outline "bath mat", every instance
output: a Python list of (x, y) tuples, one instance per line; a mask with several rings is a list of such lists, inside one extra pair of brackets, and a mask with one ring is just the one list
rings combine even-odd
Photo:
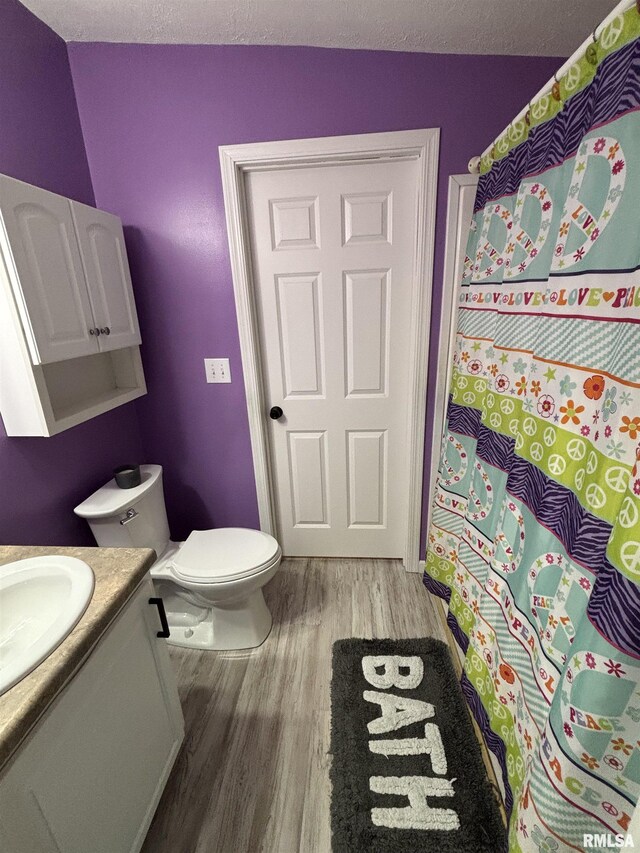
[(430, 638), (400, 640), (375, 640), (351, 639), (337, 641), (333, 646), (331, 700), (332, 709), (331, 732), (331, 812), (333, 853), (502, 853), (506, 848), (506, 834), (446, 644)]

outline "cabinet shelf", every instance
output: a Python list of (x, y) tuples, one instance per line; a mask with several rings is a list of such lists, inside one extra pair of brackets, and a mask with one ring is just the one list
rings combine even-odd
[(105, 353), (41, 366), (34, 369), (41, 374), (41, 382), (46, 386), (51, 415), (49, 420), (50, 436), (139, 397), (146, 391), (138, 346)]

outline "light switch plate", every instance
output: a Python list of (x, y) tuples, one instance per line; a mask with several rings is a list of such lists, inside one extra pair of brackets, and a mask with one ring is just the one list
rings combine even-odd
[(231, 378), (230, 367), (228, 358), (204, 358), (206, 379), (207, 383), (231, 383)]

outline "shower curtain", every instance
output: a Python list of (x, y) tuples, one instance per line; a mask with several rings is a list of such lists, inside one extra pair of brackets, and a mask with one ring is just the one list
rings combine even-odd
[(459, 317), (454, 372), (426, 559), (425, 586), (448, 603), (448, 625), (466, 656), (461, 685), (486, 742), (501, 767), (509, 826), (510, 853), (558, 853), (585, 849), (584, 834), (625, 835), (640, 789), (640, 15), (636, 5), (610, 23), (548, 95), (531, 104), (525, 119), (512, 125), (483, 160), (459, 300)]

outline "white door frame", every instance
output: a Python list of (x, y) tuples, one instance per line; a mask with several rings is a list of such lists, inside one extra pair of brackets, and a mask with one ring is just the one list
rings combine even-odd
[(460, 174), (449, 176), (445, 252), (441, 309), (438, 346), (438, 368), (436, 381), (432, 435), (432, 449), (431, 468), (429, 482), (427, 523), (428, 527), (432, 519), (432, 508), (438, 471), (441, 445), (445, 421), (452, 370), (456, 336), (458, 303), (456, 298), (461, 272), (458, 268), (456, 250), (461, 240), (466, 241), (469, 223), (466, 219), (462, 198), (465, 188), (476, 187), (479, 179), (478, 174)]
[(266, 406), (251, 258), (244, 177), (249, 171), (304, 166), (319, 166), (345, 162), (368, 162), (384, 159), (416, 159), (419, 165), (415, 264), (412, 280), (412, 313), (409, 404), (407, 437), (408, 455), (408, 481), (406, 542), (403, 561), (407, 571), (419, 571), (427, 380), (438, 162), (439, 128), (335, 137), (326, 137), (219, 147), (227, 227), (255, 476), (261, 530), (278, 536), (276, 508), (266, 418)]

